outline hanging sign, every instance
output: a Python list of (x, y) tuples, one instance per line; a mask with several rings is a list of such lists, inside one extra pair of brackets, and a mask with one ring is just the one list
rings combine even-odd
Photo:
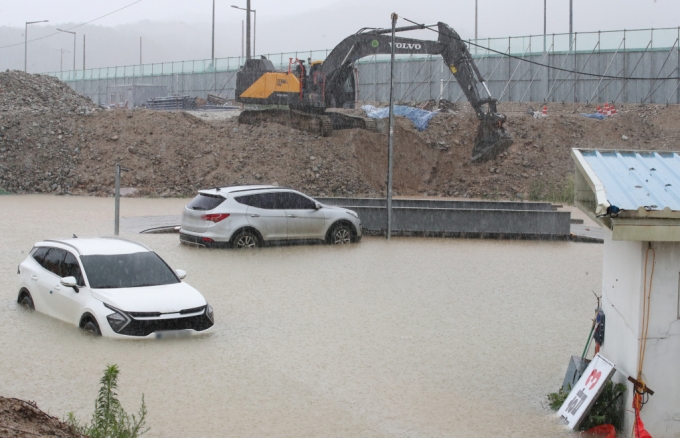
[(599, 354), (597, 354), (586, 369), (582, 376), (571, 390), (568, 396), (558, 412), (558, 414), (568, 427), (575, 430), (583, 420), (597, 398), (603, 389), (605, 384), (615, 372), (615, 365), (611, 362)]

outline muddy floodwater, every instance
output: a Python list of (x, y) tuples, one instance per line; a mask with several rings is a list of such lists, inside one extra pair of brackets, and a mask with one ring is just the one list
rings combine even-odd
[[(49, 317), (23, 310), (16, 305), (16, 267), (36, 241), (47, 238), (112, 235), (113, 231), (113, 198), (33, 196), (0, 196), (0, 395), (35, 400), (42, 409), (61, 418), (71, 411), (89, 421), (102, 372), (108, 363), (120, 365), (120, 398), (128, 411), (137, 411), (143, 393), (149, 412), (150, 437), (553, 437), (568, 436), (547, 407), (544, 396), (560, 387), (570, 355), (582, 352), (596, 304), (592, 291), (600, 290), (602, 245), (584, 243), (414, 238), (364, 238), (360, 244), (337, 248), (322, 245), (266, 248), (248, 252), (197, 249), (180, 245), (176, 234), (138, 235), (122, 230), (121, 236), (147, 243), (173, 267), (188, 271), (186, 281), (203, 293), (216, 312), (216, 326), (212, 334), (196, 338), (161, 341), (125, 341), (94, 338)], [(122, 199), (121, 216), (179, 215), (187, 199)]]

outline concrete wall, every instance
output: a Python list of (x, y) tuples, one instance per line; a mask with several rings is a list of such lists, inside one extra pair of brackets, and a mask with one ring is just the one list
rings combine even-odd
[[(551, 211), (551, 203), (480, 202), (472, 201), (394, 200), (392, 213), (393, 223), (393, 234), (398, 235), (411, 235), (521, 239), (568, 239), (570, 232), (570, 212)], [(318, 200), (323, 203), (342, 206), (357, 211), (361, 220), (363, 229), (369, 234), (385, 234), (387, 228), (385, 200), (378, 199), (324, 198)]]
[[(680, 372), (677, 367), (680, 362), (680, 322), (679, 317), (680, 243), (663, 243), (655, 242), (651, 244), (657, 253), (653, 280), (648, 338), (643, 369), (643, 376), (647, 384), (655, 393), (643, 409), (641, 415), (647, 429), (654, 438), (674, 438), (680, 436)], [(606, 315), (605, 340), (601, 353), (616, 364), (618, 372), (614, 376), (615, 381), (626, 383), (628, 388), (625, 404), (626, 410), (626, 430), (623, 436), (630, 436), (635, 416), (629, 411), (632, 403), (632, 385), (626, 381), (627, 376), (637, 377), (639, 352), (639, 340), (641, 336), (645, 258), (648, 242), (613, 241), (611, 230), (605, 229), (602, 293), (602, 307)], [(651, 277), (652, 255), (651, 250), (649, 256), (647, 278)]]
[[(645, 51), (593, 52), (578, 52), (574, 54), (555, 53), (544, 56), (540, 54), (527, 55), (526, 59), (561, 68), (613, 76), (660, 78), (643, 80), (613, 80), (581, 75), (575, 75), (496, 55), (476, 58), (476, 62), (493, 95), (503, 101), (543, 102), (581, 102), (654, 103), (680, 103), (679, 79), (663, 80), (663, 78), (680, 76), (680, 53), (677, 48)], [(105, 79), (66, 80), (72, 88), (99, 103), (107, 102), (105, 94), (107, 87), (137, 83), (161, 85), (165, 86), (168, 94), (186, 94), (206, 98), (210, 91), (234, 97), (236, 76), (235, 65), (226, 71), (194, 73), (184, 72), (173, 73), (173, 69), (163, 68), (161, 74), (134, 75), (136, 70), (124, 68), (107, 69)], [(422, 101), (441, 98), (456, 102), (467, 102), (459, 86), (439, 55), (422, 59), (400, 60), (395, 67), (395, 96), (398, 101)], [(387, 102), (389, 98), (389, 62), (377, 59), (365, 58), (357, 64), (359, 79), (359, 102)]]
[[(392, 203), (393, 207), (430, 208), (465, 209), (490, 210), (519, 210), (548, 211), (552, 211), (552, 204), (547, 202), (523, 202), (501, 201), (460, 201), (409, 199), (393, 199)], [(315, 198), (320, 202), (330, 205), (347, 206), (345, 205), (359, 206), (382, 207), (386, 206), (386, 199), (376, 198), (344, 198), (337, 197), (333, 198)]]

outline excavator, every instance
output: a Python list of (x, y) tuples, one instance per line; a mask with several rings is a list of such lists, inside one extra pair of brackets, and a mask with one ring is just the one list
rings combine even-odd
[[(361, 58), (377, 54), (391, 54), (392, 29), (370, 29), (364, 28), (340, 42), (328, 55), (324, 61), (318, 61), (290, 60), (288, 70), (276, 70), (272, 62), (264, 57), (260, 59), (248, 59), (237, 73), (236, 94), (237, 101), (246, 104), (287, 106), (287, 109), (274, 108), (254, 110), (244, 110), (239, 117), (239, 123), (258, 124), (264, 122), (274, 122), (327, 136), (335, 129), (356, 128), (370, 129), (369, 123), (374, 120), (353, 116), (335, 111), (325, 111), (329, 108), (353, 108), (357, 100), (358, 80), (354, 63)], [(416, 25), (396, 28), (394, 32), (400, 32), (437, 27), (438, 41), (431, 41), (394, 37), (395, 54), (440, 55), (460, 86), (476, 114), (479, 124), (471, 159), (472, 162), (485, 162), (508, 149), (514, 141), (503, 125), (507, 117), (497, 112), (497, 99), (493, 98), (466, 45), (457, 33), (447, 24), (439, 22), (435, 25)], [(480, 82), (488, 97), (481, 98), (478, 88)]]

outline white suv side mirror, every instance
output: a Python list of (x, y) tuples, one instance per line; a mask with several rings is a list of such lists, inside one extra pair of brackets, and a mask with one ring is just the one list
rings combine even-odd
[(315, 209), (318, 210), (322, 208), (322, 206), (319, 202), (315, 202)]
[(60, 282), (63, 286), (73, 288), (73, 289), (77, 294), (79, 291), (79, 289), (77, 285), (77, 281), (75, 277), (71, 276), (67, 277), (62, 278)]
[(186, 271), (180, 269), (176, 269), (175, 271), (180, 280), (183, 280), (186, 276), (187, 275)]
[(71, 276), (67, 277), (62, 278), (60, 282), (63, 286), (68, 287), (72, 287), (77, 286), (77, 281), (75, 277)]

